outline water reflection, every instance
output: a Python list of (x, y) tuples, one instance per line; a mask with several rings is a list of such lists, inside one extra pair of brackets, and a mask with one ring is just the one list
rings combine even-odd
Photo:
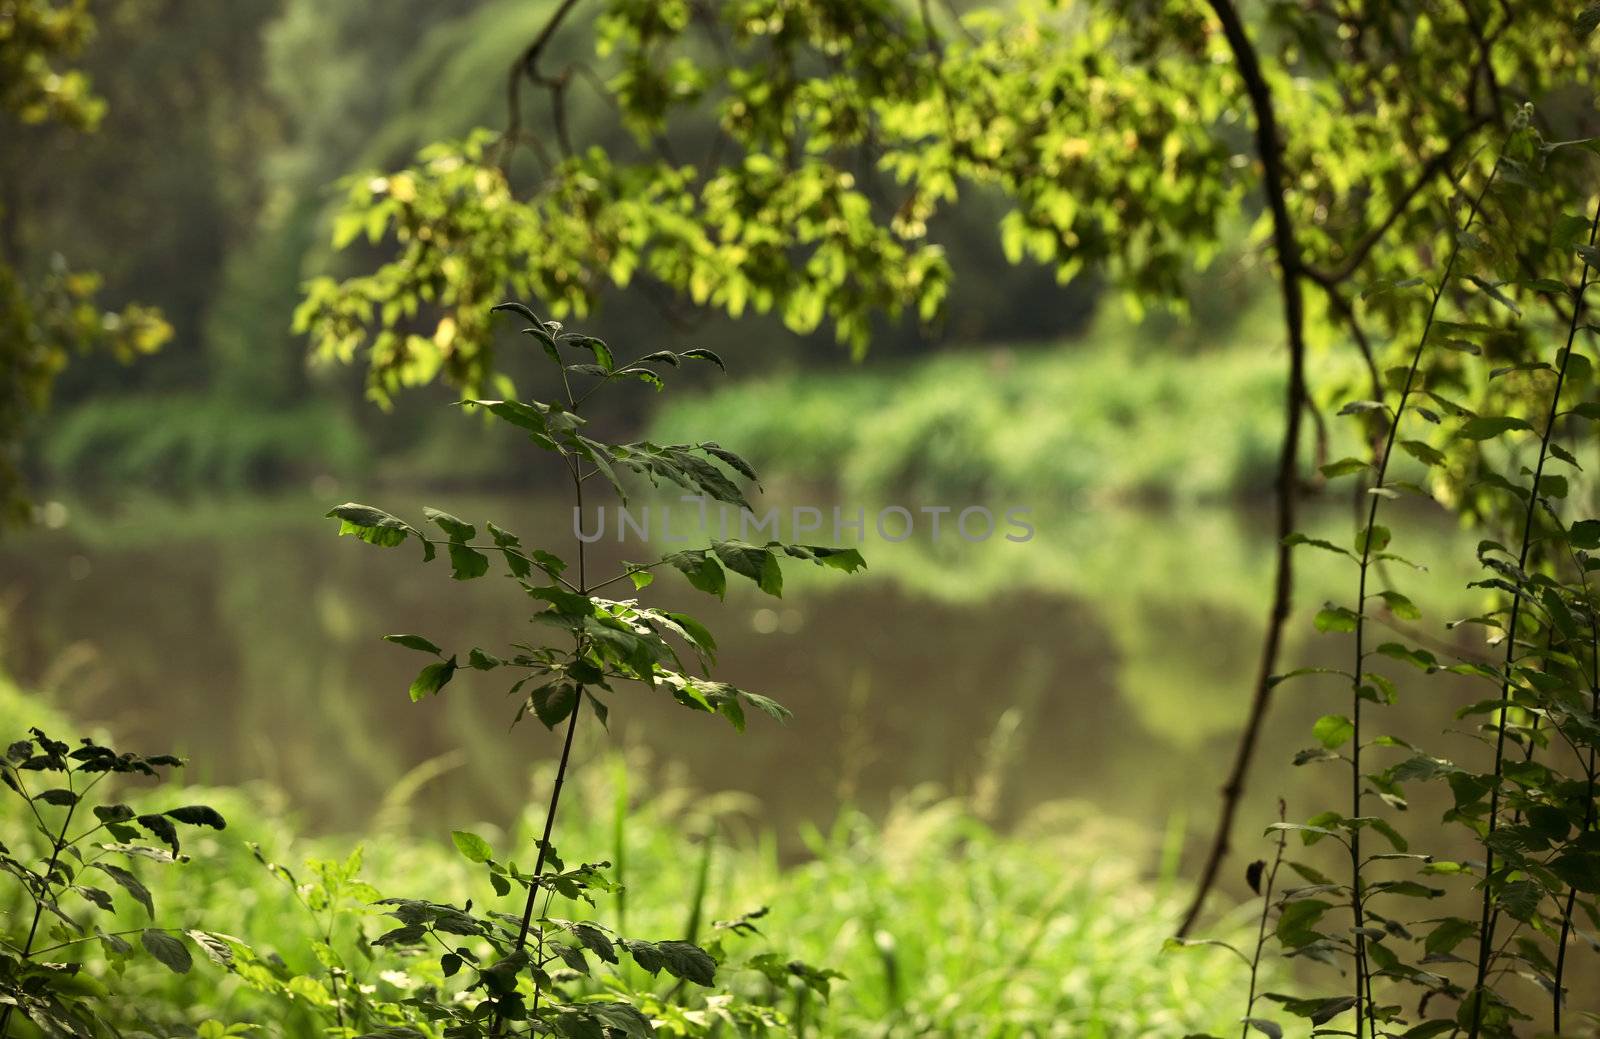
[[(791, 566), (782, 601), (734, 583), (724, 604), (699, 595), (669, 571), (650, 591), (702, 617), (721, 642), (720, 677), (776, 697), (796, 713), (786, 728), (754, 718), (746, 735), (641, 689), (618, 689), (608, 736), (589, 726), (585, 755), (605, 740), (649, 745), (659, 758), (680, 762), (696, 786), (753, 793), (782, 834), (802, 820), (826, 822), (842, 799), (872, 807), (922, 781), (965, 790), (982, 781), (1000, 819), (1044, 801), (1075, 797), (1159, 827), (1174, 814), (1209, 821), (1231, 737), (1243, 714), (1270, 582), (1271, 537), (1262, 517), (1224, 509), (1153, 512), (1078, 509), (1035, 514), (1039, 534), (1028, 544), (868, 540), (864, 576)], [(528, 601), (507, 581), (452, 582), (443, 564), (420, 566), (413, 547), (385, 551), (334, 537), (325, 502), (294, 498), (188, 507), (136, 504), (109, 518), (78, 508), (60, 529), (36, 532), (0, 547), (12, 609), (4, 666), (27, 684), (51, 688), (74, 715), (105, 722), (130, 744), (177, 743), (202, 781), (269, 780), (285, 788), (311, 828), (365, 827), (402, 780), (423, 822), (508, 818), (526, 794), (527, 763), (555, 752), (557, 741), (534, 722), (507, 731), (514, 708), (498, 675), (463, 672), (440, 698), (411, 706), (404, 693), (422, 658), (377, 640), (384, 632), (419, 632), (462, 653), (474, 643), (491, 650), (528, 638)], [(1305, 552), (1290, 663), (1339, 665), (1346, 642), (1309, 632), (1311, 607), (1340, 593), (1339, 559)], [(1244, 818), (1267, 818), (1280, 792), (1302, 816), (1330, 802), (1341, 781), (1328, 770), (1291, 769), (1269, 748)], [(563, 508), (513, 499), (434, 495), (471, 522), (491, 518), (535, 544), (540, 530), (570, 541), (570, 517)], [(1267, 747), (1303, 745), (1311, 719), (1344, 706), (1336, 683), (1283, 688)], [(1471, 609), (1464, 572), (1435, 570), (1406, 581), (1436, 633), (1447, 614)], [(1420, 515), (1401, 538), (1418, 557), (1470, 560), (1471, 537)], [(1435, 709), (1424, 702), (1391, 711), (1396, 728), (1436, 736)], [(591, 548), (600, 573), (647, 551), (607, 539)], [(1312, 517), (1316, 533), (1347, 541), (1345, 513)], [(420, 498), (374, 494), (393, 510), (420, 518)], [(1456, 695), (1442, 679), (1427, 679), (1425, 702)], [(426, 761), (431, 782), (411, 773)]]

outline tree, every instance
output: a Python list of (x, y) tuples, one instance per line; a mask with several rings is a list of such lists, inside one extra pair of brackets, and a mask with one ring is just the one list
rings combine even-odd
[[(441, 376), (472, 393), (496, 373), (487, 307), (507, 295), (540, 299), (558, 316), (588, 314), (606, 286), (647, 288), (712, 311), (776, 313), (796, 333), (827, 323), (859, 354), (867, 348), (873, 315), (909, 311), (935, 321), (950, 290), (950, 265), (929, 227), (965, 193), (999, 191), (1008, 204), (997, 228), (1009, 259), (1053, 265), (1062, 281), (1097, 270), (1134, 306), (1184, 307), (1186, 285), (1218, 252), (1233, 215), (1260, 190), (1251, 242), (1270, 243), (1285, 304), (1286, 422), (1276, 501), (1279, 540), (1294, 530), (1295, 501), (1303, 486), (1301, 415), (1351, 388), (1304, 384), (1307, 352), (1347, 342), (1362, 352), (1374, 397), (1381, 400), (1390, 347), (1414, 339), (1427, 309), (1415, 294), (1370, 292), (1433, 267), (1452, 241), (1458, 182), (1531, 99), (1545, 140), (1582, 136), (1597, 70), (1586, 38), (1596, 19), (1484, 0), (1445, 4), (1274, 0), (1242, 13), (1226, 0), (1112, 0), (1075, 4), (1042, 0), (965, 11), (924, 0), (560, 0), (507, 73), (507, 125), (427, 149), (410, 169), (352, 178), (337, 238), (388, 244), (389, 258), (365, 275), (311, 281), (296, 320), (322, 356), (366, 359), (374, 397)], [(1293, 587), (1289, 546), (1281, 547), (1247, 728), (1224, 789), (1224, 815), (1208, 857), (1201, 897), (1227, 850), (1232, 818), (1267, 706)], [(574, 139), (569, 109), (579, 91), (600, 91), (633, 137), (627, 152)], [(1555, 169), (1555, 211), (1588, 193), (1579, 165)], [(1435, 493), (1471, 507), (1465, 465), (1436, 476)], [(1526, 256), (1546, 256), (1563, 230), (1554, 224), (1526, 229)], [(1460, 281), (1452, 295), (1491, 295), (1498, 286)], [(595, 60), (577, 58), (579, 33), (595, 36)], [(1482, 376), (1463, 366), (1454, 375), (1482, 390)], [(1368, 434), (1386, 433), (1382, 411), (1373, 411)]]
[[(99, 303), (100, 277), (92, 271), (71, 269), (64, 257), (30, 238), (23, 229), (16, 203), (18, 173), (29, 160), (25, 149), (9, 150), (0, 165), (0, 524), (25, 520), (32, 510), (24, 489), (21, 446), (34, 417), (46, 407), (53, 381), (75, 352), (103, 348), (124, 361), (155, 350), (170, 337), (171, 329), (156, 310), (135, 304), (113, 312)], [(21, 141), (23, 128), (55, 123), (82, 135), (95, 131), (106, 108), (81, 70), (62, 67), (79, 54), (95, 29), (86, 0), (6, 0), (0, 4), (0, 130), (12, 141)]]

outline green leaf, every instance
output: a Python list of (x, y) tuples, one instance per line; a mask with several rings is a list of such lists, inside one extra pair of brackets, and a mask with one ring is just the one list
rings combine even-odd
[(1578, 38), (1582, 40), (1593, 34), (1595, 30), (1600, 24), (1600, 3), (1590, 3), (1575, 19), (1574, 29)]
[(704, 950), (687, 941), (674, 941), (652, 942), (624, 939), (622, 944), (642, 969), (653, 975), (664, 969), (673, 976), (707, 987), (715, 984), (716, 961)]
[(533, 692), (530, 697), (535, 714), (548, 729), (552, 729), (571, 714), (576, 703), (577, 689), (571, 683), (557, 682), (543, 686)]
[(656, 1032), (648, 1019), (637, 1009), (630, 1004), (618, 1002), (597, 1003), (587, 1002), (573, 1004), (559, 1013), (554, 1020), (555, 1033), (564, 1039), (654, 1039)]
[(141, 942), (148, 952), (175, 973), (184, 975), (192, 968), (192, 957), (184, 943), (163, 931), (148, 929), (141, 932)]
[(231, 967), (235, 959), (233, 948), (224, 937), (200, 930), (191, 929), (184, 932), (216, 966)]
[(532, 597), (550, 602), (557, 613), (564, 617), (575, 618), (593, 616), (595, 612), (594, 602), (587, 596), (558, 586), (535, 586), (527, 589), (528, 594)]
[(1284, 1006), (1285, 1010), (1297, 1016), (1308, 1018), (1314, 1024), (1322, 1024), (1355, 1006), (1357, 999), (1353, 996), (1344, 996), (1306, 999), (1273, 993), (1266, 993), (1265, 998), (1278, 1002)]
[(1163, 942), (1162, 951), (1174, 951), (1186, 949), (1215, 947), (1225, 949), (1249, 964), (1251, 960), (1235, 946), (1225, 941), (1214, 939), (1192, 939), (1176, 937), (1169, 937)]
[(667, 555), (663, 560), (681, 571), (693, 587), (723, 599), (726, 589), (726, 576), (721, 566), (704, 550), (688, 550)]
[(1321, 935), (1314, 930), (1314, 926), (1331, 907), (1330, 903), (1316, 899), (1300, 899), (1286, 903), (1281, 910), (1275, 932), (1281, 943), (1290, 948), (1299, 948), (1319, 939)]
[(1508, 883), (1497, 893), (1496, 902), (1506, 913), (1514, 918), (1525, 922), (1531, 920), (1543, 898), (1543, 890), (1533, 881), (1522, 880)]
[(776, 556), (767, 548), (736, 540), (711, 542), (718, 559), (731, 570), (756, 582), (760, 590), (776, 597), (781, 597), (782, 587), (782, 572)]
[(681, 352), (680, 357), (690, 359), (704, 360), (714, 364), (721, 370), (726, 371), (726, 367), (720, 356), (710, 350), (702, 348), (694, 348)]
[(1416, 620), (1421, 618), (1421, 612), (1408, 597), (1397, 591), (1388, 590), (1377, 593), (1385, 602), (1391, 612), (1397, 617), (1407, 620)]
[(1380, 817), (1361, 817), (1355, 819), (1347, 820), (1349, 824), (1356, 827), (1369, 827), (1385, 837), (1397, 852), (1407, 852), (1409, 847), (1408, 843), (1400, 833), (1386, 820)]
[(479, 836), (467, 831), (452, 831), (452, 841), (459, 852), (468, 860), (475, 863), (486, 863), (492, 856), (492, 849), (488, 842)]
[(452, 541), (469, 541), (476, 536), (476, 529), (473, 525), (469, 524), (450, 514), (432, 507), (424, 507), (424, 516), (443, 530)]
[(138, 816), (135, 821), (144, 829), (171, 848), (173, 855), (177, 856), (180, 849), (177, 831), (170, 820), (161, 815), (150, 814)]
[(1467, 278), (1492, 300), (1520, 316), (1522, 312), (1519, 306), (1501, 290), (1502, 283), (1490, 282), (1474, 274), (1468, 274)]
[(1438, 662), (1436, 657), (1431, 653), (1425, 650), (1411, 649), (1397, 643), (1390, 642), (1378, 645), (1376, 652), (1385, 656), (1408, 663), (1422, 670), (1431, 672), (1438, 669)]
[(1349, 741), (1354, 732), (1353, 724), (1350, 719), (1342, 715), (1329, 714), (1319, 718), (1313, 727), (1313, 733), (1323, 747), (1331, 750), (1336, 749)]
[(475, 647), (470, 650), (468, 666), (474, 669), (484, 671), (492, 670), (501, 666), (505, 663), (503, 660), (476, 647)]
[(1510, 416), (1475, 416), (1464, 423), (1458, 432), (1458, 436), (1470, 440), (1479, 441), (1491, 439), (1511, 430), (1532, 430), (1532, 426), (1525, 420)]
[(686, 614), (675, 612), (669, 612), (665, 615), (679, 625), (688, 635), (695, 645), (709, 655), (715, 655), (717, 644), (711, 632), (697, 620)]
[(543, 323), (537, 316), (533, 310), (523, 303), (515, 301), (507, 301), (490, 307), (491, 313), (506, 311), (515, 313), (531, 323), (542, 327)]
[(564, 333), (558, 339), (565, 345), (589, 350), (593, 355), (602, 373), (608, 373), (615, 369), (615, 361), (607, 345), (604, 341), (592, 336), (575, 333)]
[(1318, 468), (1325, 477), (1332, 479), (1364, 471), (1372, 468), (1371, 463), (1354, 457), (1347, 457), (1336, 461), (1322, 465)]
[(758, 475), (752, 466), (739, 455), (722, 447), (714, 442), (706, 442), (699, 444), (700, 448), (726, 464), (741, 476), (760, 486)]
[(1345, 607), (1329, 604), (1319, 611), (1314, 620), (1316, 630), (1323, 632), (1352, 632), (1356, 630), (1358, 618), (1357, 614)]
[[(397, 517), (376, 508), (356, 503), (346, 503), (328, 511), (327, 517), (340, 519), (339, 535), (351, 535), (367, 543), (383, 547), (394, 547), (403, 543), (410, 534), (417, 534), (420, 540), (420, 533)], [(434, 552), (432, 545), (424, 541), (424, 560), (432, 560)]]
[(409, 693), (412, 702), (418, 702), (428, 696), (437, 694), (452, 678), (457, 667), (456, 658), (452, 657), (446, 660), (430, 664), (424, 668), (410, 686)]
[(442, 657), (442, 651), (438, 646), (423, 636), (412, 634), (383, 635), (384, 640), (408, 648), (433, 654)]
[(546, 448), (552, 449), (556, 446), (549, 434), (548, 408), (515, 401), (493, 400), (462, 400), (461, 405), (482, 407), (501, 420), (527, 431), (532, 439)]
[(203, 805), (190, 805), (169, 810), (161, 814), (187, 825), (206, 826), (220, 831), (226, 828), (226, 823), (222, 815), (213, 808)]
[(1600, 520), (1588, 519), (1574, 522), (1568, 530), (1568, 536), (1571, 543), (1574, 547), (1589, 550), (1600, 548)]
[(1432, 446), (1417, 440), (1403, 440), (1400, 444), (1403, 450), (1422, 463), (1429, 466), (1436, 466), (1443, 465), (1446, 460), (1444, 454)]
[(1322, 539), (1311, 538), (1301, 533), (1297, 532), (1288, 535), (1282, 539), (1282, 544), (1288, 546), (1306, 546), (1318, 548), (1348, 557), (1355, 558), (1349, 550)]
[(487, 556), (456, 541), (452, 540), (448, 545), (448, 552), (452, 567), (452, 578), (456, 580), (468, 580), (480, 577), (487, 573), (489, 561)]
[(1317, 666), (1296, 669), (1286, 673), (1269, 676), (1267, 686), (1272, 687), (1295, 678), (1315, 674), (1332, 674), (1342, 676), (1348, 680), (1354, 678), (1349, 672), (1336, 668)]
[(805, 546), (814, 560), (824, 566), (840, 570), (852, 574), (866, 567), (866, 562), (860, 552), (854, 549), (817, 546)]
[(114, 881), (121, 886), (146, 909), (148, 917), (153, 920), (154, 915), (152, 898), (148, 890), (136, 876), (129, 871), (121, 867), (102, 862), (95, 862), (91, 865), (110, 875)]
[(1453, 917), (1442, 921), (1424, 939), (1424, 950), (1431, 955), (1442, 955), (1448, 953), (1463, 941), (1477, 934), (1477, 925), (1463, 918)]
[(1388, 278), (1379, 278), (1368, 284), (1360, 293), (1360, 298), (1365, 299), (1403, 289), (1425, 285), (1424, 279), (1413, 276), (1402, 279)]
[(1392, 541), (1390, 529), (1378, 524), (1374, 524), (1369, 528), (1357, 533), (1354, 544), (1356, 553), (1375, 553), (1384, 551)]

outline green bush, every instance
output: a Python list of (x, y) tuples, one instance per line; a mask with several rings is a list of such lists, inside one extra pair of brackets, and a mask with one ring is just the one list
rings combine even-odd
[(1002, 348), (945, 353), (913, 364), (759, 378), (705, 395), (666, 403), (656, 416), (651, 435), (670, 441), (691, 434), (739, 444), (767, 478), (837, 485), (838, 492), (856, 498), (911, 494), (925, 499), (1030, 501), (1044, 493), (1059, 501), (1087, 495), (1097, 500), (1164, 502), (1220, 501), (1258, 492), (1270, 486), (1281, 444), (1282, 361), (1269, 350), (1239, 346), (1188, 355), (1163, 352), (1154, 364), (1130, 336), (1112, 334), (1065, 346)]
[(354, 472), (366, 459), (366, 444), (352, 420), (327, 403), (313, 402), (280, 409), (255, 409), (234, 401), (194, 394), (111, 398), (59, 415), (43, 448), (44, 464), (51, 479), (83, 488), (160, 485), (187, 488), (240, 488), (323, 474)]

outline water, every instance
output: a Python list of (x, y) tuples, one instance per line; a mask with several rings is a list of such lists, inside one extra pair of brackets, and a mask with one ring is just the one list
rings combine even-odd
[[(982, 794), (1002, 822), (1048, 800), (1075, 799), (1159, 831), (1175, 821), (1204, 830), (1248, 699), (1271, 575), (1271, 533), (1264, 517), (1224, 508), (1157, 512), (1079, 508), (1036, 511), (1037, 536), (1027, 544), (867, 540), (868, 571), (854, 576), (793, 564), (781, 601), (736, 580), (723, 604), (696, 592), (670, 570), (647, 592), (702, 618), (721, 643), (718, 677), (777, 698), (796, 715), (786, 727), (755, 715), (745, 733), (642, 688), (621, 687), (613, 697), (610, 733), (586, 724), (579, 761), (613, 746), (647, 748), (701, 790), (746, 792), (787, 843), (802, 821), (826, 825), (843, 801), (873, 809), (920, 783)], [(306, 829), (357, 831), (402, 799), (419, 827), (509, 819), (526, 793), (527, 767), (558, 752), (559, 738), (531, 720), (511, 730), (510, 678), (463, 670), (439, 698), (411, 705), (405, 690), (426, 657), (379, 641), (383, 633), (420, 632), (454, 653), (478, 644), (492, 652), (531, 636), (530, 603), (510, 581), (452, 582), (442, 560), (423, 567), (414, 545), (384, 550), (339, 537), (322, 512), (355, 490), (339, 489), (322, 498), (292, 497), (187, 505), (156, 501), (68, 510), (63, 525), (0, 544), (0, 593), (10, 597), (3, 667), (27, 687), (45, 689), (74, 717), (105, 724), (125, 745), (189, 755), (192, 778), (209, 782), (267, 781), (285, 790)], [(1341, 802), (1342, 769), (1288, 767), (1285, 749), (1307, 745), (1313, 718), (1348, 707), (1337, 679), (1282, 687), (1243, 820), (1268, 821), (1280, 793), (1299, 817)], [(423, 499), (570, 553), (570, 519), (555, 501), (364, 491), (357, 496), (420, 522)], [(1309, 631), (1313, 607), (1341, 590), (1335, 557), (1303, 552), (1300, 606), (1289, 642), (1289, 663), (1341, 665), (1347, 640)], [(1463, 573), (1434, 571), (1403, 584), (1429, 612), (1423, 627), (1438, 633), (1447, 608), (1468, 609)], [(1473, 539), (1423, 515), (1396, 542), (1419, 556), (1469, 559)], [(1415, 709), (1387, 712), (1402, 731), (1437, 734), (1439, 696), (1471, 696), (1439, 679), (1415, 679), (1427, 692)], [(591, 573), (615, 572), (622, 559), (647, 559), (648, 546), (602, 542), (591, 553)], [(1348, 516), (1331, 509), (1312, 526), (1344, 541)]]

